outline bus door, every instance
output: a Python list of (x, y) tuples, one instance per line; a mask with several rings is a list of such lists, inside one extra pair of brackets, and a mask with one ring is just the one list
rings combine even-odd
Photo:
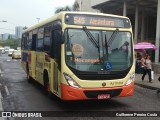
[(59, 89), (60, 83), (60, 79), (61, 63), (61, 46), (62, 32), (60, 24), (57, 22), (55, 22), (55, 27), (53, 24), (54, 29), (53, 27), (52, 34), (52, 42), (53, 46), (52, 50), (53, 50), (52, 54), (53, 52), (52, 57), (54, 58), (53, 63), (53, 87), (54, 93), (56, 93), (60, 95), (60, 87)]
[(36, 34), (34, 30), (33, 33), (31, 30), (28, 35), (30, 36), (28, 38), (27, 41), (26, 45), (27, 43), (27, 48), (26, 48), (28, 52), (27, 52), (25, 56), (27, 56), (26, 67), (26, 71), (30, 74), (28, 75), (34, 79), (35, 79), (35, 51), (36, 45), (35, 47), (35, 42), (37, 38), (37, 32)]
[(44, 39), (43, 41), (44, 33), (44, 27), (42, 27), (38, 29), (38, 36), (36, 42), (36, 80), (43, 85), (44, 84), (43, 79), (44, 64), (45, 55), (43, 51), (43, 43)]
[(32, 73), (31, 74), (33, 75), (31, 75), (34, 80), (36, 76), (35, 73), (36, 59), (36, 54), (35, 49), (36, 51), (36, 45), (37, 33), (32, 32), (35, 33), (32, 35), (32, 39), (31, 52), (31, 56), (30, 54), (31, 60), (31, 67)]

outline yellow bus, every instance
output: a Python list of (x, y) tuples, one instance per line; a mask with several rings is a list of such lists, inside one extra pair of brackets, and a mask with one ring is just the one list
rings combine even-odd
[(132, 29), (130, 21), (127, 17), (113, 15), (100, 13), (76, 12), (62, 12), (29, 28), (25, 30), (22, 36), (21, 46), (22, 52), (21, 62), (23, 68), (26, 72), (28, 81), (36, 80), (38, 82), (49, 92), (57, 96), (63, 100), (76, 100), (105, 99), (109, 99), (115, 97), (131, 96), (134, 92), (134, 86), (135, 68), (134, 59), (133, 40)]

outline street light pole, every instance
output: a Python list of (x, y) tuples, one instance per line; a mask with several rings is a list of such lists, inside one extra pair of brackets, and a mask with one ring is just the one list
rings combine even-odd
[(38, 20), (38, 24), (39, 22), (40, 18), (35, 18)]
[(3, 20), (1, 21), (0, 22), (8, 22), (4, 20)]

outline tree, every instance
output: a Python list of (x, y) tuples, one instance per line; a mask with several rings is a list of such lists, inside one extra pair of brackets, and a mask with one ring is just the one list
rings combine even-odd
[(73, 11), (71, 10), (73, 9), (68, 6), (67, 5), (64, 9), (64, 11)]
[(71, 11), (72, 9), (68, 6), (64, 6), (66, 7), (60, 7), (56, 9), (55, 14), (56, 14), (62, 11)]
[(10, 36), (9, 34), (8, 39), (11, 39), (11, 35)]
[(27, 29), (28, 27), (26, 25), (24, 28), (23, 26), (23, 30)]
[(79, 9), (80, 7), (78, 2), (76, 0), (73, 5), (72, 6), (72, 7), (67, 6), (63, 7), (60, 7), (56, 9), (55, 14), (56, 14), (62, 11), (79, 11)]
[(21, 40), (19, 39), (8, 39), (6, 40), (1, 40), (0, 42), (0, 46), (9, 46), (14, 49), (17, 49), (15, 48), (20, 47), (21, 43), (20, 45)]
[(79, 11), (79, 9), (80, 7), (78, 2), (76, 1), (75, 1), (72, 7), (73, 11)]

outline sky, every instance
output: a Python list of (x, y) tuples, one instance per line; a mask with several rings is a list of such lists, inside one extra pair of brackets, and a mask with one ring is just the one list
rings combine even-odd
[[(70, 6), (72, 6), (75, 0), (0, 0), (0, 30), (0, 34), (8, 33), (13, 34), (15, 34), (15, 26), (25, 26), (29, 27), (39, 22), (37, 18), (40, 18), (40, 21), (50, 17), (51, 16), (53, 16), (56, 9), (56, 8), (61, 7), (63, 7), (67, 5)], [(8, 21), (6, 22), (1, 22), (2, 21)]]

